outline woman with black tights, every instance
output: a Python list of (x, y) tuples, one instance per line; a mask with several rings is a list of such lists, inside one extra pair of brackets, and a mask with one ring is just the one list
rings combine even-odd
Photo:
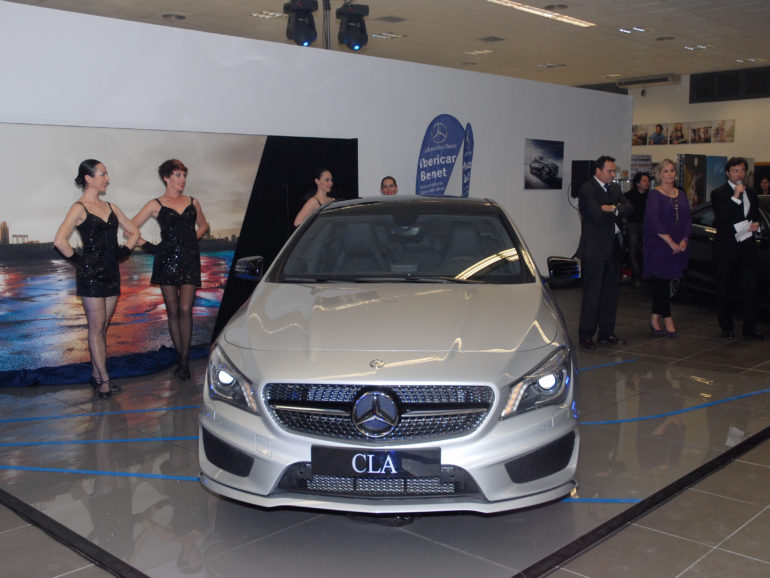
[(180, 380), (190, 379), (189, 356), (192, 336), (193, 308), (196, 290), (201, 284), (201, 267), (198, 241), (208, 232), (209, 226), (197, 199), (184, 194), (188, 171), (187, 167), (179, 160), (169, 159), (159, 166), (158, 173), (165, 186), (165, 194), (148, 202), (131, 221), (139, 228), (150, 218), (155, 218), (160, 225), (161, 241), (157, 245), (144, 241), (139, 241), (142, 249), (155, 255), (151, 283), (160, 286), (166, 309), (170, 338), (179, 358), (175, 373)]

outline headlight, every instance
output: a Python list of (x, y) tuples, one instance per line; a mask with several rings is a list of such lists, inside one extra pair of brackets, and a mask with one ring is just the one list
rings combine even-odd
[(253, 413), (259, 415), (256, 388), (252, 382), (239, 371), (218, 345), (213, 348), (210, 356), (207, 371), (207, 378), (209, 394), (212, 399), (220, 400)]
[(508, 399), (501, 414), (501, 420), (509, 417), (539, 408), (545, 405), (558, 404), (566, 400), (570, 385), (571, 365), (571, 360), (567, 347), (562, 347), (557, 350), (540, 365), (526, 375), (522, 376), (518, 381), (511, 384)]

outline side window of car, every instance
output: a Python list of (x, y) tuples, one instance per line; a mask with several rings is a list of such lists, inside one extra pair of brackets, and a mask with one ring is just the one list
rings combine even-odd
[(695, 212), (692, 216), (692, 220), (693, 224), (701, 225), (707, 227), (715, 227), (715, 215), (712, 207), (710, 206)]

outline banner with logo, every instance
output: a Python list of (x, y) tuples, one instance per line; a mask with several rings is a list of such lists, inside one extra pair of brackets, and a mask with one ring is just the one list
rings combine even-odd
[(420, 150), (417, 169), (415, 191), (417, 195), (426, 196), (442, 196), (446, 194), (446, 190), (454, 167), (462, 153), (462, 196), (467, 197), (469, 193), (470, 176), (473, 152), (473, 132), (469, 123), (466, 128), (453, 116), (446, 114), (441, 114), (434, 118), (427, 127)]

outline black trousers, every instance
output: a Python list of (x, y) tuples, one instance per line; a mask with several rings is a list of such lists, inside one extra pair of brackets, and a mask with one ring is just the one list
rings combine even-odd
[(652, 280), (652, 314), (656, 314), (662, 317), (671, 317), (670, 302), (670, 280), (653, 277)]
[(598, 327), (598, 338), (606, 338), (614, 334), (615, 325), (620, 286), (620, 271), (621, 249), (620, 244), (615, 242), (610, 256), (605, 259), (597, 259), (587, 256), (582, 260), (583, 288), (581, 311), (579, 326), (579, 335), (581, 339), (592, 338)]
[(754, 322), (756, 318), (756, 276), (757, 260), (756, 241), (752, 237), (736, 245), (715, 244), (713, 251), (717, 276), (717, 309), (719, 325), (724, 330), (733, 330), (734, 326), (732, 317), (731, 294), (733, 283), (737, 279), (739, 284), (742, 314), (743, 319), (742, 328), (744, 333), (755, 331)]

